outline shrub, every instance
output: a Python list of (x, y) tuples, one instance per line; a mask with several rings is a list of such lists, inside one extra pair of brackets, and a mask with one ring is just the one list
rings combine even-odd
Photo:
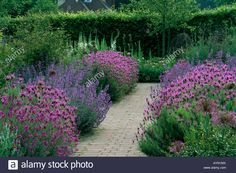
[[(86, 37), (92, 36), (93, 38), (97, 36), (99, 40), (106, 39), (106, 41), (110, 41), (112, 37), (116, 36), (118, 32), (123, 34), (117, 39), (117, 48), (122, 51), (127, 49), (129, 47), (128, 45), (141, 41), (142, 45), (146, 47), (148, 51), (152, 48), (157, 44), (156, 37), (151, 37), (148, 30), (150, 18), (143, 15), (131, 13), (123, 13), (110, 10), (106, 11), (99, 11), (95, 12), (89, 11), (71, 14), (67, 13), (51, 14), (35, 14), (17, 18), (12, 19), (8, 18), (1, 19), (0, 24), (0, 28), (6, 28), (5, 32), (13, 36), (18, 26), (24, 28), (28, 27), (37, 21), (37, 22), (44, 23), (50, 21), (51, 25), (56, 28), (60, 28), (66, 31), (66, 32), (70, 37), (73, 41), (78, 41), (80, 33), (84, 33)], [(149, 44), (144, 40), (149, 40)], [(139, 26), (141, 22), (143, 25)], [(107, 44), (110, 45), (110, 43)]]
[(96, 72), (98, 71), (102, 71), (105, 73), (105, 77), (101, 79), (100, 80), (101, 84), (101, 88), (108, 84), (109, 88), (108, 92), (110, 95), (113, 101), (115, 101), (119, 99), (126, 94), (132, 89), (135, 87), (136, 83), (138, 80), (138, 64), (135, 60), (130, 57), (122, 56), (120, 53), (111, 51), (99, 51), (95, 53), (92, 53), (86, 57), (85, 56), (85, 61), (89, 64), (93, 65), (96, 70)]
[(20, 72), (27, 82), (35, 83), (39, 79), (43, 77), (45, 79), (45, 83), (50, 86), (64, 90), (67, 95), (70, 99), (70, 103), (77, 108), (76, 111), (77, 116), (76, 119), (78, 129), (83, 133), (90, 131), (93, 127), (98, 127), (100, 123), (104, 120), (108, 111), (111, 106), (110, 96), (107, 93), (107, 85), (103, 90), (97, 91), (98, 81), (96, 81), (88, 86), (86, 84), (87, 81), (92, 74), (92, 69), (90, 66), (86, 66), (78, 61), (77, 62), (73, 62), (67, 65), (50, 65), (47, 70), (43, 72), (39, 76), (37, 69), (41, 69), (39, 64), (37, 67), (33, 66), (24, 71)]
[(150, 125), (146, 126), (142, 134), (141, 139), (139, 143), (141, 150), (148, 155), (153, 156), (184, 156), (188, 157), (193, 156), (235, 156), (236, 154), (235, 125), (236, 121), (234, 119), (233, 126), (225, 121), (224, 120), (224, 124), (215, 125), (210, 121), (210, 117), (208, 113), (203, 111), (198, 111), (194, 110), (194, 103), (191, 107), (187, 109), (182, 107), (177, 109), (173, 108), (163, 108), (160, 117), (154, 120)]
[[(9, 84), (4, 93), (1, 97), (0, 110), (2, 114), (0, 121), (2, 127), (5, 124), (9, 124), (13, 133), (17, 131), (17, 138), (20, 142), (21, 147), (25, 151), (24, 156), (69, 156), (72, 152), (73, 148), (78, 140), (75, 121), (75, 107), (69, 106), (68, 103), (69, 101), (65, 94), (62, 90), (48, 86), (45, 86), (43, 80), (34, 85), (29, 84), (23, 85), (19, 88)], [(5, 79), (12, 80), (14, 76), (10, 75)]]
[(226, 37), (223, 41), (221, 45), (221, 50), (225, 50), (223, 51), (226, 52), (226, 53), (232, 55), (230, 56), (235, 56), (236, 48), (235, 43), (236, 45), (236, 30), (234, 26), (232, 29), (231, 27), (229, 31), (226, 36)]
[(163, 109), (160, 118), (157, 119), (149, 125), (144, 129), (144, 133), (142, 132), (141, 132), (143, 136), (142, 137), (139, 143), (141, 150), (145, 153), (150, 156), (164, 156), (168, 155), (168, 151), (170, 146), (172, 142), (176, 140), (183, 141), (184, 134), (184, 130), (185, 130), (181, 124), (177, 121), (177, 117), (172, 114), (171, 113), (171, 112), (166, 109)]
[(235, 46), (236, 42), (236, 33), (235, 28), (231, 28), (228, 32), (219, 34), (219, 32), (212, 35), (206, 39), (200, 38), (197, 42), (192, 45), (191, 45), (185, 50), (184, 57), (189, 61), (196, 64), (200, 62), (202, 62), (206, 60), (218, 58), (224, 58), (232, 56), (235, 56), (236, 48)]
[(52, 27), (47, 23), (36, 23), (29, 28), (18, 29), (14, 36), (10, 37), (4, 36), (5, 40), (5, 44), (0, 44), (0, 53), (1, 57), (0, 62), (2, 64), (2, 70), (6, 75), (22, 68), (28, 65), (37, 64), (41, 62), (45, 69), (47, 65), (53, 62), (59, 62), (60, 58), (66, 55), (67, 51), (66, 43), (67, 39), (64, 32), (65, 31), (52, 29)]
[(12, 71), (13, 73), (14, 67), (15, 66), (10, 66), (6, 61), (7, 57), (13, 55), (16, 50), (13, 48), (12, 50), (10, 45), (6, 45), (2, 43), (0, 43), (0, 83), (1, 87), (5, 82), (5, 79), (4, 79), (6, 75), (11, 73)]
[[(1, 148), (0, 152), (0, 156), (3, 157), (19, 156), (23, 155), (23, 154), (20, 147), (19, 140), (17, 138), (17, 131), (11, 131), (11, 127), (7, 124), (6, 124), (0, 127), (0, 148)], [(3, 112), (0, 112), (0, 118), (3, 114)]]
[(164, 73), (165, 69), (165, 68), (162, 64), (154, 62), (153, 62), (150, 60), (144, 60), (144, 61), (139, 63), (139, 82), (160, 82), (160, 78), (163, 73)]
[(24, 48), (25, 49), (25, 53), (20, 56), (19, 59), (21, 59), (26, 65), (30, 65), (31, 64), (35, 65), (39, 62), (40, 62), (45, 66), (53, 62), (59, 62), (60, 58), (66, 55), (65, 49), (66, 47), (66, 41), (67, 39), (63, 30), (53, 30), (49, 24), (48, 23), (40, 24), (42, 23), (37, 23), (33, 26), (33, 30), (22, 29), (24, 30), (18, 30), (15, 36), (15, 41), (14, 39), (15, 44), (20, 46)]
[(185, 146), (179, 153), (175, 153), (179, 156), (194, 157), (198, 156), (205, 157), (231, 157), (236, 156), (236, 138), (235, 131), (227, 127), (213, 126), (212, 125), (209, 120), (209, 122), (208, 123), (202, 124), (201, 123), (199, 127), (194, 127), (190, 128), (189, 133), (186, 134), (185, 139)]
[(215, 40), (211, 38), (207, 38), (209, 39), (205, 41), (206, 40), (201, 39), (197, 42), (192, 45), (189, 45), (189, 46), (186, 50), (184, 55), (186, 60), (191, 62), (192, 64), (196, 64), (200, 62), (202, 62), (209, 58), (210, 55), (215, 53), (218, 48), (219, 50), (219, 44), (218, 42), (214, 44), (216, 41), (212, 41)]
[(216, 31), (221, 31), (231, 26), (235, 26), (236, 22), (235, 17), (236, 10), (236, 6), (235, 4), (231, 4), (233, 5), (223, 6), (213, 9), (209, 10), (209, 9), (199, 11), (199, 12), (195, 14), (193, 18), (189, 21), (188, 20), (188, 25), (195, 29), (195, 34), (204, 34), (205, 36), (209, 36), (209, 34), (213, 33)]
[(31, 13), (51, 13), (55, 12), (54, 13), (59, 11), (57, 3), (57, 1), (49, 0), (50, 1), (46, 0), (39, 0), (35, 2), (32, 7), (28, 12)]

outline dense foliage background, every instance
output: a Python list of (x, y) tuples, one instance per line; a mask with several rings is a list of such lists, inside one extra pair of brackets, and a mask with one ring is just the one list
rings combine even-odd
[(0, 3), (0, 16), (7, 16), (16, 17), (22, 15), (26, 15), (27, 13), (42, 12), (56, 12), (58, 9), (57, 4), (57, 0), (1, 0)]

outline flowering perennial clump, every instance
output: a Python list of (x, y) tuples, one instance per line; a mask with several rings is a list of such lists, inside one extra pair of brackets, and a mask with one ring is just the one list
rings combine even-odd
[(135, 87), (138, 80), (138, 62), (130, 57), (127, 57), (122, 55), (118, 52), (108, 51), (97, 51), (99, 52), (89, 54), (88, 56), (84, 57), (85, 62), (90, 65), (92, 65), (93, 69), (95, 69), (95, 73), (102, 71), (103, 71), (105, 75), (102, 79), (99, 79), (99, 87), (103, 89), (106, 85), (110, 85), (109, 86), (108, 92), (111, 97), (112, 101), (116, 101), (123, 97)]
[[(66, 95), (62, 90), (45, 85), (44, 81), (38, 81), (38, 84), (30, 84), (22, 85), (21, 88), (13, 85), (9, 85), (4, 93), (1, 97), (0, 104), (0, 122), (2, 127), (5, 124), (9, 125), (12, 131), (18, 134), (16, 141), (20, 144), (23, 155), (32, 156), (67, 156), (71, 154), (73, 147), (78, 141), (78, 134), (75, 122), (75, 107), (68, 105), (69, 101)], [(8, 78), (12, 78), (10, 75)]]
[[(148, 107), (145, 111), (145, 115), (149, 117), (152, 116), (153, 117), (159, 116), (161, 111), (163, 107), (179, 107), (182, 105), (186, 107), (190, 107), (190, 100), (194, 99), (197, 103), (198, 107), (201, 105), (205, 110), (212, 113), (213, 120), (215, 114), (225, 110), (224, 106), (220, 106), (219, 100), (213, 98), (210, 102), (207, 98), (207, 95), (212, 94), (212, 97), (220, 96), (219, 94), (223, 92), (226, 99), (231, 100), (235, 102), (236, 90), (235, 88), (236, 84), (236, 73), (232, 70), (226, 65), (207, 62), (207, 63), (194, 67), (194, 68), (181, 77), (179, 77), (174, 81), (170, 83), (165, 87), (160, 90), (154, 88), (151, 94), (151, 101), (147, 99)], [(229, 115), (235, 114), (235, 112), (229, 112)]]
[(87, 61), (92, 64), (95, 64), (99, 66), (99, 68), (104, 69), (105, 72), (106, 70), (106, 75), (116, 80), (121, 84), (127, 84), (131, 86), (137, 82), (138, 78), (138, 65), (137, 61), (136, 61), (130, 57), (127, 57), (120, 54), (122, 53), (110, 51), (101, 51), (94, 53), (90, 54), (87, 58)]
[(175, 82), (176, 81), (178, 77), (180, 77), (184, 75), (190, 70), (193, 68), (193, 65), (189, 63), (189, 62), (185, 60), (182, 60), (180, 61), (176, 64), (168, 71), (163, 75), (162, 74), (161, 80), (161, 84), (163, 87), (167, 85), (172, 82)]
[[(99, 82), (91, 83), (88, 88), (85, 84), (87, 80), (86, 78), (90, 75), (91, 71), (87, 66), (83, 66), (79, 62), (64, 66), (65, 65), (50, 66), (48, 72), (49, 76), (46, 76), (47, 80), (46, 81), (48, 84), (57, 88), (63, 89), (67, 94), (71, 100), (71, 101), (78, 109), (84, 106), (90, 109), (90, 111), (95, 113), (96, 115), (95, 121), (92, 126), (97, 127), (106, 117), (106, 115), (112, 103), (111, 102), (110, 97), (107, 93), (108, 87), (107, 85), (103, 90), (97, 91), (97, 89)], [(89, 116), (84, 113), (80, 112), (78, 116), (81, 118), (87, 116)], [(53, 71), (55, 75), (50, 75)]]
[[(90, 79), (92, 75), (92, 67), (85, 65), (80, 62), (74, 62), (67, 65), (53, 65), (49, 66), (44, 72), (43, 71), (41, 76), (36, 72), (35, 67), (28, 68), (24, 73), (23, 71), (23, 77), (31, 83), (35, 83), (42, 78), (44, 78), (47, 85), (64, 90), (67, 95), (70, 99), (70, 103), (76, 107), (77, 116), (76, 120), (78, 127), (81, 132), (89, 130), (94, 127), (97, 127), (106, 117), (106, 115), (112, 103), (111, 104), (110, 96), (107, 94), (108, 86), (103, 89), (99, 91), (97, 89), (100, 82), (91, 83), (88, 87), (86, 84), (88, 78)], [(86, 127), (81, 127), (84, 123)]]

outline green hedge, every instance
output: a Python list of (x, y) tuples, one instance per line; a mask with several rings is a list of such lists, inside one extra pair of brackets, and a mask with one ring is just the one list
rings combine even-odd
[(188, 25), (195, 29), (196, 32), (199, 33), (204, 33), (206, 34), (210, 32), (227, 28), (227, 27), (236, 26), (236, 4), (233, 5), (225, 6), (220, 7), (216, 9), (208, 10), (203, 10), (196, 14), (195, 15), (188, 23)]
[[(71, 36), (72, 40), (77, 41), (80, 33), (82, 32), (88, 36), (89, 34), (96, 35), (100, 38), (105, 37), (108, 42), (111, 38), (111, 36), (116, 37), (119, 31), (120, 34), (117, 41), (118, 48), (128, 50), (131, 45), (139, 44), (137, 43), (140, 42), (143, 49), (144, 49), (144, 53), (148, 54), (150, 49), (152, 50), (153, 54), (160, 54), (161, 46), (160, 41), (161, 37), (158, 33), (151, 36), (150, 33), (153, 29), (150, 21), (151, 19), (151, 15), (147, 15), (134, 13), (126, 13), (110, 11), (103, 11), (99, 12), (82, 12), (73, 14), (65, 13), (42, 15), (33, 15), (24, 17), (12, 18), (0, 18), (0, 28), (5, 28), (5, 33), (12, 35), (15, 31), (17, 27), (31, 27), (34, 22), (43, 23), (47, 21), (51, 23), (55, 28), (59, 27), (63, 27), (67, 33)], [(190, 37), (200, 33), (207, 33), (227, 27), (236, 25), (236, 5), (229, 6), (225, 6), (212, 10), (204, 10), (194, 15), (192, 19), (187, 22), (187, 25), (171, 29), (170, 40), (175, 39), (176, 34), (184, 32), (190, 34)]]
[(71, 36), (71, 39), (75, 41), (79, 39), (79, 35), (82, 31), (87, 37), (91, 34), (94, 36), (98, 36), (99, 39), (105, 37), (108, 42), (110, 41), (112, 36), (114, 38), (119, 34), (117, 41), (118, 48), (123, 48), (127, 49), (133, 44), (138, 44), (139, 40), (144, 48), (149, 47), (149, 45), (156, 45), (156, 38), (149, 35), (148, 31), (150, 31), (150, 17), (145, 16), (137, 14), (128, 14), (115, 12), (111, 11), (106, 12), (97, 12), (99, 13), (91, 12), (82, 12), (74, 14), (64, 13), (44, 15), (33, 15), (25, 17), (13, 18), (4, 18), (0, 19), (0, 28), (5, 28), (5, 32), (10, 35), (11, 35), (15, 32), (17, 27), (27, 27), (32, 26), (32, 24), (36, 22), (38, 23), (51, 22), (55, 28), (59, 27), (63, 27), (67, 33)]

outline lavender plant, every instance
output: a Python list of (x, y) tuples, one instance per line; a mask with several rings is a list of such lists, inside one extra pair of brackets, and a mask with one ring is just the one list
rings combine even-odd
[[(0, 156), (2, 157), (17, 156), (21, 156), (24, 154), (20, 152), (19, 153), (20, 148), (19, 139), (17, 142), (17, 135), (18, 137), (17, 131), (11, 131), (11, 128), (9, 124), (6, 124), (0, 127), (0, 146), (1, 150), (0, 151)], [(2, 117), (3, 113), (1, 111), (0, 113), (0, 117)]]
[(194, 66), (189, 63), (190, 62), (183, 60), (181, 60), (176, 64), (168, 71), (164, 73), (161, 77), (161, 84), (163, 87), (168, 85), (169, 83), (174, 82), (178, 79), (177, 78), (182, 76), (186, 74), (186, 73)]
[(57, 88), (64, 90), (70, 99), (73, 106), (77, 107), (77, 116), (76, 120), (78, 128), (82, 133), (84, 133), (90, 130), (94, 127), (97, 127), (105, 118), (108, 111), (111, 106), (110, 96), (107, 94), (108, 86), (106, 86), (103, 90), (97, 91), (97, 88), (99, 84), (98, 81), (89, 85), (89, 87), (85, 85), (88, 78), (92, 75), (92, 71), (91, 67), (83, 65), (84, 64), (78, 61), (67, 65), (54, 65), (56, 64), (51, 65), (44, 71), (38, 72), (37, 68), (33, 67), (29, 68), (22, 73), (26, 81), (33, 83), (39, 79), (44, 78), (46, 84), (51, 86)]
[(144, 113), (144, 122), (138, 130), (137, 138), (141, 147), (142, 151), (149, 155), (156, 156), (236, 156), (236, 151), (235, 133), (236, 125), (236, 62), (235, 57), (227, 56), (222, 50), (212, 57), (214, 62), (206, 61), (202, 64), (194, 66), (185, 61), (181, 61), (163, 76), (163, 82), (160, 88), (153, 89), (151, 95), (151, 99), (147, 99), (148, 106)]
[[(17, 155), (30, 156), (68, 156), (72, 154), (74, 148), (78, 141), (78, 133), (76, 127), (75, 120), (76, 116), (75, 111), (75, 107), (69, 105), (69, 100), (64, 91), (60, 90), (60, 89), (45, 85), (44, 81), (38, 81), (37, 84), (22, 84), (23, 79), (19, 79), (19, 86), (10, 81), (14, 80), (14, 75), (9, 75), (5, 78), (8, 82), (4, 90), (3, 94), (0, 95), (0, 126), (10, 125), (10, 132), (14, 134), (17, 132), (17, 136), (8, 135), (12, 139), (9, 141), (0, 140), (4, 143), (9, 142), (9, 147), (13, 145)], [(11, 156), (11, 153), (6, 153), (10, 156)]]

